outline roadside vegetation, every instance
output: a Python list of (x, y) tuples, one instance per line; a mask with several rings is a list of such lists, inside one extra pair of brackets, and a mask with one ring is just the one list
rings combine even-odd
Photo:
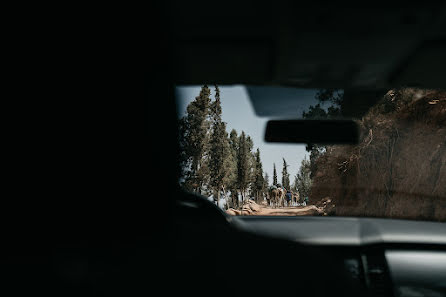
[[(336, 206), (330, 214), (344, 216), (361, 216), (446, 221), (446, 92), (434, 90), (423, 90), (411, 88), (403, 88), (388, 91), (376, 104), (363, 115), (355, 118), (360, 128), (360, 144), (353, 146), (326, 146), (322, 152), (313, 148), (311, 162), (312, 185), (310, 194), (311, 200), (331, 199)], [(342, 115), (341, 107), (338, 114)], [(341, 100), (338, 106), (343, 106)]]

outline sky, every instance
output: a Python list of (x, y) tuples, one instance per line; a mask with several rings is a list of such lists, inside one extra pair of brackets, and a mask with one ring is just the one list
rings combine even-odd
[[(268, 90), (264, 89), (258, 89), (253, 92), (251, 86), (248, 93), (248, 88), (242, 85), (232, 85), (230, 86), (219, 86), (222, 110), (222, 120), (227, 123), (227, 130), (228, 134), (233, 128), (237, 131), (239, 136), (242, 130), (253, 139), (254, 147), (254, 151), (259, 147), (264, 172), (268, 173), (270, 185), (272, 183), (273, 175), (273, 165), (275, 162), (278, 178), (278, 182), (281, 183), (283, 163), (283, 157), (289, 166), (287, 171), (290, 175), (290, 183), (292, 184), (296, 175), (305, 156), (309, 157), (304, 144), (288, 144), (268, 143), (264, 141), (264, 134), (267, 121), (272, 118), (277, 119), (279, 114), (288, 119), (294, 114), (294, 118), (301, 116), (303, 110), (317, 103), (314, 97), (315, 91), (307, 90), (292, 89), (292, 96), (296, 96), (296, 100), (286, 100), (284, 92), (274, 92), (275, 87)], [(199, 94), (201, 86), (176, 86), (176, 93), (178, 116), (183, 117), (186, 113), (187, 105), (195, 99)], [(268, 100), (270, 102), (278, 102), (270, 108), (275, 110), (271, 112), (272, 116), (267, 117), (268, 111), (265, 111), (265, 104), (261, 104), (262, 108), (257, 107), (257, 111), (261, 116), (257, 115), (250, 99), (249, 94), (255, 94), (260, 93), (256, 102)], [(214, 100), (214, 86), (209, 86), (211, 90), (211, 99)], [(296, 110), (296, 112), (291, 113), (290, 110)], [(287, 101), (292, 104), (283, 104)]]

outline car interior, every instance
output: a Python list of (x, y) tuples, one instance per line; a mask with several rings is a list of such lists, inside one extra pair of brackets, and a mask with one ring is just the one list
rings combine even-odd
[[(348, 97), (351, 114), (364, 113), (376, 102), (377, 94), (382, 94), (395, 87), (406, 86), (445, 89), (446, 42), (446, 6), (427, 2), (397, 6), (367, 3), (342, 5), (335, 3), (324, 5), (278, 1), (263, 5), (259, 3), (247, 2), (218, 6), (206, 14), (205, 4), (173, 3), (171, 7), (175, 84), (187, 85), (209, 83), (310, 88), (341, 88)], [(218, 286), (214, 281), (227, 279), (226, 284), (221, 286), (223, 294), (302, 296), (446, 296), (446, 228), (444, 222), (431, 222), (376, 218), (334, 217), (287, 217), (229, 216), (207, 200), (186, 193), (176, 201), (177, 215), (174, 219), (178, 224), (175, 247), (179, 258), (175, 267), (184, 280), (184, 287), (193, 294), (205, 292), (192, 285), (198, 274), (203, 282)], [(270, 142), (307, 143), (355, 141), (354, 129), (342, 121), (316, 123), (303, 120), (295, 121), (268, 121), (265, 138)], [(274, 110), (274, 98), (259, 95), (250, 97), (255, 110)], [(207, 263), (196, 271), (214, 271), (204, 277), (200, 272), (184, 277), (196, 261)], [(200, 219), (200, 214), (215, 218), (215, 224), (204, 223), (211, 219)], [(182, 252), (185, 246), (191, 249), (189, 256)], [(334, 130), (319, 128), (324, 123)], [(202, 204), (210, 204), (206, 212)], [(209, 256), (200, 248), (209, 249)], [(267, 259), (259, 264), (256, 258)], [(287, 256), (290, 252), (301, 256)]]
[[(446, 217), (434, 221), (358, 216), (232, 216), (201, 195), (180, 188), (180, 151), (175, 87), (208, 84), (248, 86), (251, 102), (258, 114), (266, 113), (275, 100), (256, 88), (273, 87), (312, 89), (343, 89), (347, 115), (363, 116), (389, 89), (405, 87), (446, 90), (446, 3), (437, 1), (406, 2), (401, 4), (355, 3), (320, 3), (292, 1), (230, 1), (167, 1), (153, 8), (148, 15), (138, 12), (132, 37), (145, 41), (135, 50), (140, 77), (144, 132), (138, 135), (137, 141), (122, 142), (114, 140), (88, 154), (88, 165), (82, 158), (90, 147), (73, 143), (80, 156), (61, 155), (60, 159), (68, 158), (70, 166), (86, 166), (86, 173), (72, 184), (59, 175), (60, 188), (68, 184), (72, 191), (67, 202), (44, 202), (48, 221), (29, 224), (24, 233), (9, 233), (8, 260), (3, 264), (7, 272), (6, 281), (18, 295), (29, 291), (61, 296), (120, 296), (125, 295), (224, 296), (446, 296)], [(268, 122), (264, 137), (266, 142), (294, 144), (329, 143), (357, 143), (360, 136), (352, 120), (309, 121), (304, 119), (278, 118)], [(81, 198), (91, 185), (99, 198), (93, 202), (89, 197)], [(439, 176), (439, 189), (445, 176), (446, 166), (441, 166)], [(446, 196), (440, 196), (438, 208), (446, 209)], [(61, 206), (63, 211), (50, 213), (51, 203)], [(446, 149), (444, 145), (439, 163), (445, 161)], [(125, 197), (115, 203), (111, 197)]]

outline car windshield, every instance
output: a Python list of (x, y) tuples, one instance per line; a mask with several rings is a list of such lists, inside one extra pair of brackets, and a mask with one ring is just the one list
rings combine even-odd
[[(446, 221), (446, 92), (441, 90), (430, 90), (413, 88), (402, 88), (360, 94), (361, 100), (355, 100), (358, 96), (347, 90), (333, 89), (302, 89), (286, 87), (269, 87), (237, 85), (224, 86), (212, 85), (195, 86), (176, 86), (176, 94), (179, 124), (181, 175), (179, 182), (183, 189), (204, 196), (230, 215), (299, 216), (303, 215), (324, 216), (376, 217), (439, 221)], [(360, 129), (359, 143), (354, 145), (315, 145), (268, 143), (264, 141), (266, 122), (271, 119), (353, 119)]]

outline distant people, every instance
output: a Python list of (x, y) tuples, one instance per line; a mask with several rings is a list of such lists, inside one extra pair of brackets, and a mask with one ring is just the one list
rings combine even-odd
[(287, 205), (291, 205), (290, 204), (292, 198), (292, 194), (290, 190), (287, 190), (286, 193), (286, 197)]
[(309, 199), (307, 195), (304, 199), (304, 202), (303, 203), (305, 207), (309, 201)]

